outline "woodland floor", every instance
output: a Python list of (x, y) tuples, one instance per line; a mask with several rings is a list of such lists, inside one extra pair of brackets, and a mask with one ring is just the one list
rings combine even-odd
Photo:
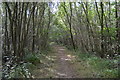
[(94, 77), (94, 73), (92, 72), (94, 72), (89, 66), (87, 63), (77, 58), (79, 57), (75, 56), (75, 52), (73, 52), (67, 49), (66, 47), (58, 45), (55, 45), (52, 47), (53, 49), (52, 53), (48, 54), (47, 56), (43, 55), (45, 57), (40, 57), (43, 58), (40, 64), (36, 66), (38, 67), (34, 70), (33, 71), (33, 76), (36, 78), (83, 78)]

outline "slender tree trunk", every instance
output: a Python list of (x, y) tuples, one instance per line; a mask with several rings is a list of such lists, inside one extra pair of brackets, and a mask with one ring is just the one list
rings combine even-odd
[[(89, 50), (90, 52), (94, 52), (94, 47), (93, 49), (94, 44), (91, 44), (94, 43), (94, 38), (94, 34), (91, 27), (90, 21), (88, 17), (88, 4), (86, 1), (85, 8), (83, 3), (82, 2), (82, 7), (86, 16), (87, 26), (88, 35), (89, 39), (88, 37), (89, 44), (88, 47), (89, 45)], [(80, 3), (79, 2), (79, 4), (80, 4)], [(92, 41), (93, 41), (93, 42), (92, 42)]]
[(72, 31), (72, 3), (70, 1), (70, 12), (71, 12), (69, 25), (70, 27), (70, 31), (72, 44), (75, 51), (75, 45), (73, 36)]
[(103, 21), (104, 23), (103, 18), (104, 13), (103, 6), (103, 2), (100, 2), (101, 10), (101, 55), (102, 59), (104, 56), (104, 52), (105, 54), (104, 49), (104, 36), (103, 31), (104, 25)]
[(34, 16), (35, 8), (35, 4), (33, 2), (33, 11), (32, 15), (33, 25), (33, 37), (32, 48), (32, 52), (34, 52), (35, 48), (35, 25), (34, 18), (35, 14)]
[(72, 3), (69, 3), (70, 7), (70, 18), (65, 7), (65, 3), (64, 1), (64, 6), (63, 7), (65, 11), (67, 18), (69, 26), (71, 39), (72, 45), (75, 51), (75, 45), (72, 32), (72, 23), (71, 25), (72, 21), (71, 23), (72, 17)]

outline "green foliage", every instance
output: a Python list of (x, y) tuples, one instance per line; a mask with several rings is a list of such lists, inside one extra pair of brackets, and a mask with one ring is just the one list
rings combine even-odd
[(49, 35), (51, 40), (59, 40), (65, 37), (66, 37), (67, 34), (69, 34), (69, 28), (67, 27), (66, 26), (62, 20), (60, 20), (62, 19), (58, 17), (58, 19), (57, 17), (54, 21), (54, 25), (51, 27), (50, 34)]
[(55, 45), (57, 43), (53, 42), (48, 43), (51, 45)]
[(9, 76), (9, 78), (31, 78), (32, 77), (31, 73), (27, 67), (27, 66), (31, 67), (32, 64), (33, 67), (32, 63), (31, 66), (29, 63), (24, 63), (21, 65), (19, 65), (10, 71)]
[(40, 62), (39, 56), (38, 58), (35, 54), (29, 54), (25, 57), (25, 61), (29, 62), (36, 65), (36, 64)]
[(28, 62), (29, 63), (24, 63), (24, 65), (26, 68), (30, 70), (30, 72), (35, 68), (37, 67), (33, 64)]
[(118, 77), (118, 69), (107, 69), (102, 72), (103, 76), (103, 77), (116, 78)]
[[(113, 27), (107, 28), (108, 27), (104, 28), (104, 35), (109, 36), (110, 36), (114, 37), (115, 35), (116, 28)], [(109, 29), (109, 33), (108, 31)]]
[[(92, 65), (95, 69), (102, 70), (104, 68), (105, 69), (110, 68), (111, 64), (112, 65), (110, 61), (108, 60), (101, 59), (97, 57), (92, 57), (88, 59), (90, 65)], [(102, 65), (102, 66), (101, 67), (101, 65)]]
[[(98, 77), (111, 78), (117, 78), (118, 76), (118, 70), (117, 66), (118, 60), (115, 60), (103, 59), (94, 55), (88, 54), (81, 54), (83, 53), (80, 54), (79, 52), (78, 57), (83, 60), (87, 63), (93, 68), (94, 68), (94, 70), (99, 74), (95, 75)], [(115, 68), (113, 67), (116, 66)]]
[(91, 56), (90, 54), (82, 53), (83, 54), (78, 53), (78, 57), (83, 60), (85, 60)]

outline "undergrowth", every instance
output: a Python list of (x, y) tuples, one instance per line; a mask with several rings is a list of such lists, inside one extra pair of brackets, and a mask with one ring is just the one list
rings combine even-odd
[(87, 63), (90, 65), (88, 66), (90, 66), (94, 69), (95, 73), (96, 71), (97, 73), (96, 77), (101, 78), (118, 78), (119, 77), (118, 72), (118, 59), (114, 59), (110, 60), (111, 59), (105, 59), (98, 57), (97, 56), (85, 53), (86, 54), (81, 53), (77, 53), (79, 58), (80, 59), (81, 59)]
[(40, 62), (40, 61), (39, 57), (35, 54), (28, 54), (27, 56), (26, 54), (25, 61), (28, 62), (29, 62), (35, 65)]
[(25, 57), (23, 58), (23, 62), (22, 60), (19, 64), (14, 64), (13, 68), (12, 66), (9, 73), (9, 74), (5, 77), (9, 79), (10, 78), (33, 78), (32, 71), (33, 73), (33, 70), (37, 68), (37, 64), (41, 64), (41, 60), (43, 59), (43, 55), (47, 55), (50, 50), (50, 48), (48, 52), (48, 50), (46, 51), (42, 51), (38, 53), (26, 53)]
[(21, 65), (16, 66), (13, 70), (12, 68), (9, 74), (9, 77), (7, 78), (32, 78), (33, 77), (30, 70), (31, 70), (31, 68), (35, 67), (33, 64), (29, 63), (24, 63)]

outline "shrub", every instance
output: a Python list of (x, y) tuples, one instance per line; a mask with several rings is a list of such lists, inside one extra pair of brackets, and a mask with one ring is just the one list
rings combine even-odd
[(86, 53), (78, 53), (78, 57), (81, 59), (85, 60), (89, 58), (91, 55)]
[(37, 56), (33, 54), (29, 54), (25, 57), (25, 61), (29, 62), (36, 65), (36, 64), (40, 62), (39, 56), (38, 58)]
[(102, 73), (104, 77), (113, 78), (117, 78), (118, 76), (118, 69), (107, 69), (102, 72)]
[(31, 73), (27, 67), (25, 66), (30, 64), (26, 63), (23, 63), (24, 64), (20, 65), (15, 66), (12, 70), (11, 68), (9, 75), (8, 73), (9, 77), (7, 78), (31, 78), (32, 77)]
[(117, 78), (118, 76), (118, 71), (117, 67), (118, 69), (117, 63), (118, 65), (118, 60), (116, 59), (112, 60), (108, 59), (104, 59), (96, 56), (95, 55), (79, 53), (78, 54), (79, 59), (81, 59), (85, 61), (87, 63), (93, 68), (95, 68), (93, 69), (97, 72), (97, 76), (99, 77), (112, 78)]

